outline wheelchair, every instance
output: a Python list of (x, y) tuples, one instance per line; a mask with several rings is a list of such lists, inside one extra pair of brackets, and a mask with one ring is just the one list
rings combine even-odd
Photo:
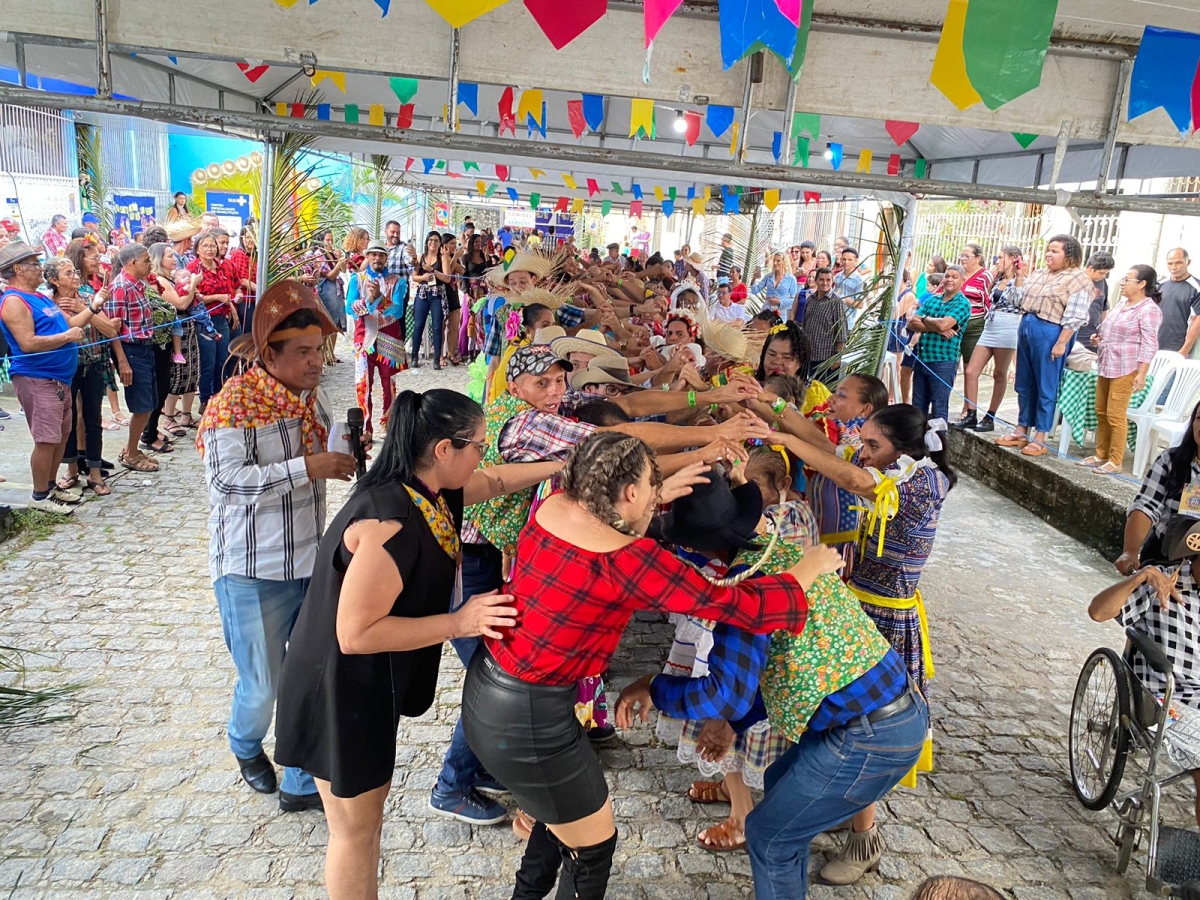
[[(1103, 646), (1089, 655), (1077, 680), (1070, 716), (1069, 755), (1071, 780), (1075, 794), (1086, 809), (1097, 811), (1112, 805), (1118, 820), (1114, 842), (1117, 847), (1116, 873), (1126, 872), (1135, 848), (1146, 846), (1146, 889), (1157, 896), (1200, 900), (1200, 832), (1170, 827), (1159, 822), (1159, 809), (1162, 789), (1181, 781), (1191, 780), (1191, 770), (1180, 770), (1167, 756), (1163, 743), (1175, 683), (1170, 662), (1160, 646), (1149, 636), (1132, 627), (1126, 629), (1127, 642), (1123, 655)], [(1131, 663), (1135, 653), (1167, 681), (1161, 700), (1136, 678)], [(1131, 754), (1144, 754), (1144, 777), (1132, 790), (1121, 792), (1121, 783)]]

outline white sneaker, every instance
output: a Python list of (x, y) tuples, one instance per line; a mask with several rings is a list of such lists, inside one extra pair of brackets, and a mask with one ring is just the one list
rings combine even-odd
[(35, 500), (31, 498), (26, 504), (26, 509), (34, 510), (53, 515), (69, 516), (75, 512), (75, 507), (61, 502), (55, 499), (51, 495), (41, 500)]
[(64, 489), (56, 486), (51, 490), (50, 497), (61, 503), (69, 505), (74, 505), (79, 504), (82, 500), (83, 492), (82, 488), (76, 487), (69, 489)]

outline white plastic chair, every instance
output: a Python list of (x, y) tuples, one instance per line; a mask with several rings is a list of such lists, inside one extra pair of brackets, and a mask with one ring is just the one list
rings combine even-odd
[(1172, 430), (1169, 426), (1186, 422), (1200, 395), (1200, 361), (1183, 360), (1174, 367), (1174, 380), (1164, 403), (1159, 410), (1153, 402), (1153, 394), (1160, 394), (1161, 380), (1157, 381), (1141, 408), (1127, 411), (1127, 419), (1135, 424), (1138, 429), (1135, 445), (1133, 471), (1136, 477), (1143, 478), (1148, 468), (1152, 451), (1157, 442), (1156, 435), (1169, 436)]
[(897, 359), (895, 353), (887, 352), (884, 356), (880, 377), (888, 389), (892, 403), (899, 403), (902, 399), (902, 393), (900, 385)]

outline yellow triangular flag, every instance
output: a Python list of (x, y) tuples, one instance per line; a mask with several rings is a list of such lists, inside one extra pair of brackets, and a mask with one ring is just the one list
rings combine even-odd
[(950, 0), (930, 76), (930, 82), (962, 111), (980, 102), (981, 98), (970, 82), (966, 68), (963, 44), (968, 0)]
[(774, 211), (780, 200), (780, 189), (770, 189), (763, 192), (763, 203), (769, 211)]
[(532, 168), (529, 171), (534, 180), (538, 180), (539, 178), (545, 176), (545, 172), (543, 170)]
[(662, 203), (665, 197), (662, 187), (655, 185), (654, 188), (654, 192), (655, 198), (657, 202)]
[(705, 186), (703, 193), (703, 199), (706, 204), (711, 198), (711, 186)]
[(288, 104), (284, 102), (276, 102), (275, 106), (276, 116), (288, 116)]
[(633, 138), (641, 129), (647, 138), (652, 137), (654, 126), (654, 101), (649, 99), (633, 98), (631, 102), (631, 112), (629, 136)]
[(381, 126), (385, 124), (384, 104), (374, 104), (369, 106), (369, 110), (368, 123), (372, 125)]
[(706, 200), (703, 198), (695, 198), (692, 202), (692, 207), (693, 215), (704, 215), (706, 211)]
[(478, 180), (476, 183), (477, 192), (481, 195), (485, 193), (486, 189), (486, 185), (484, 181)]
[(730, 155), (732, 156), (736, 155), (737, 151), (738, 139), (740, 127), (740, 123), (734, 122), (731, 131), (732, 134), (730, 148)]
[(573, 190), (577, 189), (577, 183), (571, 174), (563, 173), (561, 177), (568, 189)]
[(429, 6), (433, 9), (450, 25), (455, 28), (460, 28), (479, 17), (505, 4), (509, 0), (473, 0), (467, 4), (459, 0), (426, 0)]
[(522, 92), (516, 116), (519, 123), (525, 123), (528, 115), (532, 117), (539, 127), (544, 127), (543, 114), (543, 91), (539, 89), (527, 89)]
[(856, 172), (870, 174), (873, 158), (873, 152), (869, 149), (862, 149), (859, 154)]
[(318, 69), (311, 78), (312, 87), (317, 87), (323, 80), (328, 79), (344, 94), (346, 89), (345, 86), (346, 73)]
[(295, 5), (300, 0), (275, 0), (279, 5), (284, 8), (289, 9)]
[(574, 198), (571, 203), (570, 212), (578, 214), (583, 212), (584, 208), (584, 202), (583, 198)]

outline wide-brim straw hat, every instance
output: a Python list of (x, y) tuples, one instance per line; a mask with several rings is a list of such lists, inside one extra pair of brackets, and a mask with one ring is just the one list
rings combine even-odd
[(569, 359), (570, 353), (583, 353), (590, 354), (599, 359), (607, 360), (617, 364), (623, 364), (625, 359), (621, 353), (608, 345), (602, 334), (596, 330), (580, 330), (576, 335), (572, 336), (559, 337), (552, 342), (551, 347), (560, 358)]
[(605, 365), (605, 360), (596, 357), (588, 363), (587, 367), (574, 372), (570, 382), (573, 390), (581, 390), (586, 386), (598, 384), (613, 384), (623, 386), (635, 390), (645, 390), (644, 386), (633, 384), (628, 373), (628, 367), (623, 362), (620, 368)]
[(168, 223), (164, 226), (169, 241), (173, 243), (179, 242), (191, 237), (193, 237), (201, 231), (199, 223), (194, 220), (188, 219), (177, 219)]
[(557, 290), (535, 287), (520, 292), (508, 294), (505, 299), (506, 306), (519, 307), (537, 303), (545, 306), (552, 310), (556, 310), (567, 303), (570, 298)]
[(714, 354), (730, 361), (757, 365), (760, 356), (763, 340), (752, 340), (757, 336), (743, 330), (735, 325), (709, 320), (701, 327), (705, 347), (710, 356)]
[(548, 277), (554, 269), (556, 261), (548, 255), (530, 251), (515, 251), (511, 259), (487, 270), (485, 277), (488, 283), (495, 288), (506, 288), (505, 278), (511, 273), (523, 271), (531, 274), (540, 280)]

